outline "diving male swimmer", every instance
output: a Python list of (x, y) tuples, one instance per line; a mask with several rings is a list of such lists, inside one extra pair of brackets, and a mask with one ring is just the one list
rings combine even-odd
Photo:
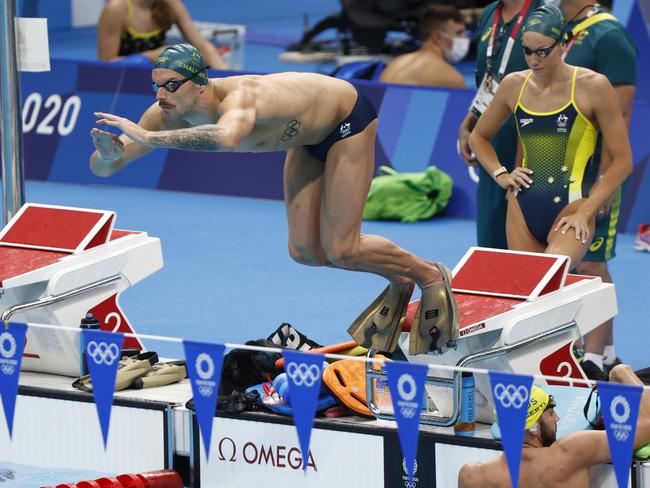
[(98, 123), (119, 128), (123, 134), (119, 137), (95, 128), (91, 132), (96, 150), (90, 158), (91, 169), (96, 175), (110, 176), (155, 148), (170, 148), (194, 151), (287, 152), (284, 169), (284, 191), (289, 230), (289, 253), (296, 262), (312, 266), (330, 266), (343, 269), (370, 272), (385, 277), (390, 283), (386, 289), (351, 326), (349, 331), (359, 344), (383, 351), (394, 351), (414, 284), (422, 289), (421, 309), (411, 334), (411, 354), (439, 349), (459, 333), (458, 316), (450, 284), (451, 276), (447, 267), (417, 257), (383, 237), (360, 234), (362, 214), (373, 172), (377, 117), (374, 107), (353, 85), (343, 80), (312, 73), (281, 73), (265, 75), (249, 75), (209, 79), (203, 56), (188, 43), (168, 47), (155, 61), (152, 70), (153, 87), (157, 100), (144, 113), (137, 124), (119, 116), (98, 112)]

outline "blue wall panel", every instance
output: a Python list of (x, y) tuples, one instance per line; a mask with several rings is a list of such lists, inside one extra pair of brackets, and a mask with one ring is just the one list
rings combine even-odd
[(475, 198), (476, 182), (470, 175), (474, 172), (468, 170), (467, 166), (457, 152), (457, 138), (458, 128), (465, 116), (474, 94), (469, 90), (450, 90), (444, 117), (437, 133), (436, 142), (429, 160), (429, 164), (442, 169), (450, 175), (454, 183), (452, 198), (447, 209), (447, 214), (462, 217), (473, 217), (475, 213)]
[(415, 172), (424, 171), (427, 167), (440, 125), (443, 119), (449, 95), (447, 91), (437, 90), (418, 90), (412, 92), (399, 134), (399, 140), (392, 160), (394, 168), (401, 172)]
[(386, 89), (381, 106), (377, 111), (379, 116), (378, 135), (388, 160), (392, 162), (397, 148), (402, 127), (402, 122), (406, 116), (411, 96), (412, 90), (407, 88), (391, 86)]

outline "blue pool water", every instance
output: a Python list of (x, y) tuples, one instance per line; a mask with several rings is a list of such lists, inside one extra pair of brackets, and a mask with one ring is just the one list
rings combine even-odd
[(0, 487), (5, 488), (33, 488), (37, 486), (55, 486), (58, 484), (94, 479), (105, 476), (107, 474), (93, 471), (60, 469), (58, 468), (37, 468), (30, 466), (0, 462)]

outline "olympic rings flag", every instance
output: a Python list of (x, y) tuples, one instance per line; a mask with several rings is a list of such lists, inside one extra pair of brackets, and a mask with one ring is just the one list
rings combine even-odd
[(121, 357), (121, 351), (124, 338), (123, 334), (98, 330), (82, 329), (81, 334), (92, 384), (92, 389), (103, 437), (104, 446), (106, 450), (110, 421), (111, 409), (113, 401), (113, 396), (115, 387), (116, 373)]
[(643, 388), (640, 386), (606, 382), (598, 382), (597, 387), (601, 402), (601, 407), (607, 432), (609, 447), (616, 476), (619, 487), (627, 487), (629, 475), (640, 403)]
[(310, 458), (309, 451), (310, 437), (316, 410), (317, 400), (320, 391), (323, 365), (325, 358), (320, 354), (305, 353), (289, 350), (283, 350), (285, 361), (285, 371), (287, 376), (294, 421), (297, 431), (302, 453), (303, 465), (303, 470), (307, 470), (307, 462)]
[(1, 397), (10, 438), (11, 440), (12, 434), (13, 422), (17, 392), (18, 392), (18, 382), (22, 357), (25, 344), (25, 337), (27, 328), (26, 324), (20, 323), (5, 323), (5, 325), (0, 325), (0, 397)]
[(213, 344), (189, 341), (183, 341), (188, 375), (191, 383), (196, 415), (207, 459), (209, 459), (213, 419), (214, 419), (225, 346), (220, 344)]
[(518, 484), (520, 466), (523, 444), (526, 417), (529, 405), (530, 391), (533, 380), (532, 376), (520, 375), (504, 372), (496, 372), (490, 371), (489, 374), (499, 427), (501, 431), (503, 448), (509, 468), (512, 486), (516, 488)]
[(426, 365), (401, 362), (387, 362), (385, 366), (387, 375), (387, 380), (393, 406), (395, 418), (397, 422), (398, 432), (403, 457), (408, 471), (409, 482), (413, 482), (417, 452), (419, 424), (425, 383), (428, 369)]

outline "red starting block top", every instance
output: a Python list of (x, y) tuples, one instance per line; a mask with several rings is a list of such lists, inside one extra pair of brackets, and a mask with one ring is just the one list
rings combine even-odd
[[(3, 285), (3, 281), (55, 263), (64, 258), (71, 255), (69, 252), (43, 250), (39, 248), (35, 249), (20, 247), (15, 247), (4, 245), (0, 245), (0, 289)], [(114, 229), (111, 233), (110, 240), (113, 241), (128, 235), (141, 232)]]
[[(460, 323), (460, 337), (479, 330), (485, 326), (485, 321), (500, 314), (507, 312), (516, 306), (527, 301), (522, 299), (494, 296), (488, 296), (479, 294), (459, 293), (454, 293), (459, 315)], [(406, 316), (402, 330), (406, 332), (410, 331), (412, 323), (420, 303), (419, 298), (409, 303)], [(589, 276), (568, 274), (566, 278), (565, 286), (569, 286), (580, 281), (594, 279)], [(453, 284), (455, 288), (456, 282), (454, 277)]]
[(39, 249), (77, 254), (86, 250), (108, 242), (115, 219), (115, 212), (31, 204), (25, 204), (0, 233), (0, 245), (33, 249)]
[(472, 247), (461, 260), (454, 271), (453, 282), (453, 288), (455, 292), (478, 294), (533, 300), (538, 297), (562, 288), (568, 271), (568, 257), (564, 256)]

